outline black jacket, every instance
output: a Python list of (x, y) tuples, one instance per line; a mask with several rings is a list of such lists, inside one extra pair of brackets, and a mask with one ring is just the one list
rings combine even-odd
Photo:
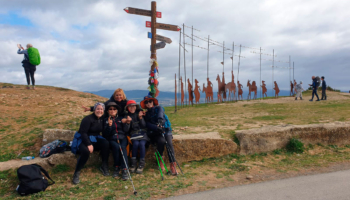
[[(130, 125), (126, 124), (124, 124), (120, 121), (124, 118), (120, 117), (113, 118), (113, 121), (112, 126), (109, 126), (108, 121), (108, 117), (105, 117), (104, 120), (104, 124), (103, 137), (110, 141), (111, 140), (115, 140), (117, 139), (116, 135), (118, 132), (119, 139), (124, 139), (129, 131)], [(117, 125), (117, 129), (116, 127)]]
[(103, 125), (103, 118), (97, 118), (97, 117), (94, 113), (87, 116), (82, 119), (78, 133), (80, 133), (82, 138), (82, 142), (87, 146), (91, 145), (91, 143), (89, 137), (91, 135), (95, 136), (100, 135), (100, 134), (103, 130), (104, 126)]
[(326, 81), (324, 79), (322, 82), (322, 90), (325, 90), (327, 88)]
[(132, 119), (131, 124), (130, 122), (130, 127), (129, 134), (131, 137), (139, 135), (143, 135), (144, 137), (140, 139), (144, 140), (148, 140), (148, 138), (146, 132), (146, 123), (143, 117), (141, 120), (138, 116), (140, 111), (141, 110), (138, 110), (134, 113), (127, 113), (126, 116), (130, 116)]

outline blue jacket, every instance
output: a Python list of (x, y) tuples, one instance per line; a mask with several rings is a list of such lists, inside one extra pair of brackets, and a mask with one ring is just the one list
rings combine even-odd
[[(71, 147), (71, 151), (73, 154), (77, 154), (78, 150), (79, 152), (79, 147), (82, 142), (81, 134), (77, 132), (74, 135), (73, 141)], [(95, 136), (94, 135), (90, 135), (89, 138), (91, 142), (92, 143), (97, 142), (97, 140), (96, 138), (106, 139), (104, 138), (103, 137), (99, 135)]]

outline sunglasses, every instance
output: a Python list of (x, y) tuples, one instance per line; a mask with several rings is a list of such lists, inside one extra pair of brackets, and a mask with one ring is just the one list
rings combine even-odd
[(151, 103), (154, 101), (152, 100), (146, 100), (144, 103), (146, 104)]
[(110, 110), (118, 110), (115, 108), (109, 108), (111, 109), (107, 109)]

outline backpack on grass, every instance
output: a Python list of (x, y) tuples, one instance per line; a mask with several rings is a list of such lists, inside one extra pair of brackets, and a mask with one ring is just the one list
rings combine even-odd
[[(50, 177), (47, 171), (41, 167), (42, 166), (35, 164), (31, 164), (33, 165), (25, 165), (18, 168), (17, 173), (18, 178), (20, 182), (16, 190), (22, 196), (35, 193), (42, 191), (45, 191), (46, 189), (49, 185), (53, 185), (55, 183)], [(54, 183), (49, 184), (47, 179), (41, 174), (43, 173), (49, 179)]]
[(31, 47), (27, 49), (28, 54), (29, 62), (33, 65), (37, 66), (38, 65), (41, 63), (40, 55), (38, 49), (34, 48), (35, 47)]
[(68, 146), (66, 141), (60, 140), (56, 140), (52, 142), (45, 145), (40, 149), (39, 156), (42, 158), (48, 157), (53, 154), (59, 153), (63, 153), (66, 150), (67, 146)]

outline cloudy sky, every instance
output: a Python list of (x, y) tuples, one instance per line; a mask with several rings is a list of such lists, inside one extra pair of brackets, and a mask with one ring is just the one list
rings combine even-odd
[[(127, 7), (150, 9), (152, 1), (142, 0), (105, 0), (101, 1), (89, 0), (59, 1), (35, 0), (0, 0), (0, 82), (26, 84), (21, 62), (24, 56), (17, 54), (17, 43), (24, 45), (31, 43), (40, 51), (42, 62), (37, 68), (36, 75), (37, 84), (69, 88), (81, 91), (113, 90), (120, 87), (126, 90), (147, 89), (150, 51), (150, 41), (147, 37), (147, 32), (151, 30), (145, 27), (145, 21), (149, 21), (150, 17), (128, 14), (123, 9)], [(192, 26), (199, 31), (193, 31), (194, 35), (204, 38), (210, 36), (214, 41), (225, 42), (226, 48), (232, 49), (233, 41), (235, 45), (235, 55), (239, 55), (239, 45), (258, 49), (262, 47), (264, 54), (276, 53), (275, 62), (274, 78), (282, 89), (288, 89), (290, 77), (289, 68), (289, 55), (295, 64), (294, 78), (309, 83), (312, 75), (325, 76), (329, 85), (342, 90), (350, 90), (349, 78), (350, 32), (350, 1), (346, 0), (253, 0), (245, 1), (231, 0), (211, 1), (159, 0), (156, 9), (162, 13), (162, 18), (156, 18), (159, 23)], [(173, 42), (157, 52), (160, 74), (160, 91), (174, 91), (174, 76), (179, 67), (179, 32), (157, 30), (158, 34), (171, 38)], [(242, 47), (239, 80), (245, 87), (248, 79), (259, 81), (260, 77), (259, 54), (252, 53), (253, 49)], [(201, 84), (205, 82), (207, 74), (207, 50), (193, 47), (193, 64), (194, 76)], [(209, 63), (209, 77), (217, 89), (216, 75), (222, 74), (223, 66), (219, 63), (223, 61), (222, 47), (210, 44)], [(272, 83), (272, 56), (262, 55), (262, 80), (265, 80), (269, 89)], [(191, 46), (186, 45), (186, 76), (191, 79), (192, 73)], [(226, 82), (231, 81), (232, 60), (225, 54), (224, 67)], [(194, 45), (207, 48), (208, 43), (195, 38)], [(233, 58), (233, 69), (237, 78), (238, 57)], [(184, 76), (183, 48), (181, 54), (181, 76)], [(185, 28), (185, 33), (191, 36), (191, 28)], [(185, 37), (186, 42), (191, 44), (191, 38)]]

